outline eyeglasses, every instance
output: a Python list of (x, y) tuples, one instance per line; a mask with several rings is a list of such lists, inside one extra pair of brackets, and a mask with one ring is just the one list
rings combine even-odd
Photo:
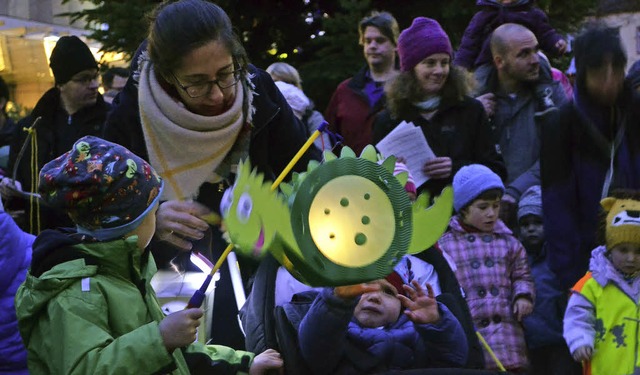
[(196, 98), (208, 95), (211, 91), (215, 83), (221, 90), (227, 89), (237, 84), (243, 70), (242, 69), (238, 69), (231, 72), (222, 74), (218, 79), (195, 84), (186, 86), (182, 85), (172, 72), (171, 73), (178, 86), (187, 93), (188, 96), (192, 98)]
[(88, 84), (94, 81), (99, 81), (100, 79), (100, 75), (96, 73), (97, 74), (85, 74), (74, 77), (70, 79), (72, 81), (79, 84)]

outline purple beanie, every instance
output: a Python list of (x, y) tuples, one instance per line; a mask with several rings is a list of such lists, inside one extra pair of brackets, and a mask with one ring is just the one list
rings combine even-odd
[(432, 19), (424, 17), (416, 17), (413, 21), (410, 27), (402, 31), (398, 39), (398, 53), (400, 60), (401, 71), (406, 72), (411, 70), (421, 61), (431, 55), (438, 53), (452, 54), (452, 49), (450, 41), (447, 35), (438, 22)]

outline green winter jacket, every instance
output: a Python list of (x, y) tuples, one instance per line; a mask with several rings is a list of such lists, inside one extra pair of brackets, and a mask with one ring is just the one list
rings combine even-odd
[(164, 347), (158, 325), (164, 316), (150, 283), (151, 278), (157, 270), (152, 255), (142, 254), (136, 245), (136, 237), (108, 242), (88, 242), (77, 239), (78, 235), (68, 235), (53, 231), (44, 231), (36, 240), (32, 265), (25, 281), (16, 294), (16, 306), (20, 332), (28, 352), (28, 366), (31, 374), (186, 374), (204, 371), (209, 374), (234, 374), (247, 372), (254, 354), (219, 346), (206, 346), (196, 343), (170, 354)]

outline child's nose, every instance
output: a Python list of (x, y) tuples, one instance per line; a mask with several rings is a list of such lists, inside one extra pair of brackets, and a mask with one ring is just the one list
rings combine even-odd
[(366, 297), (368, 301), (377, 302), (381, 301), (380, 300), (380, 293), (382, 292), (369, 292), (371, 293), (367, 293)]

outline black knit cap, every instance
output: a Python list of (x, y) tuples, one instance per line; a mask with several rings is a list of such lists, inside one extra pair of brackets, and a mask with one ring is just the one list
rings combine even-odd
[(50, 67), (53, 72), (55, 80), (57, 85), (67, 83), (75, 74), (88, 69), (98, 69), (98, 65), (88, 46), (76, 36), (63, 36), (57, 42), (50, 56)]

